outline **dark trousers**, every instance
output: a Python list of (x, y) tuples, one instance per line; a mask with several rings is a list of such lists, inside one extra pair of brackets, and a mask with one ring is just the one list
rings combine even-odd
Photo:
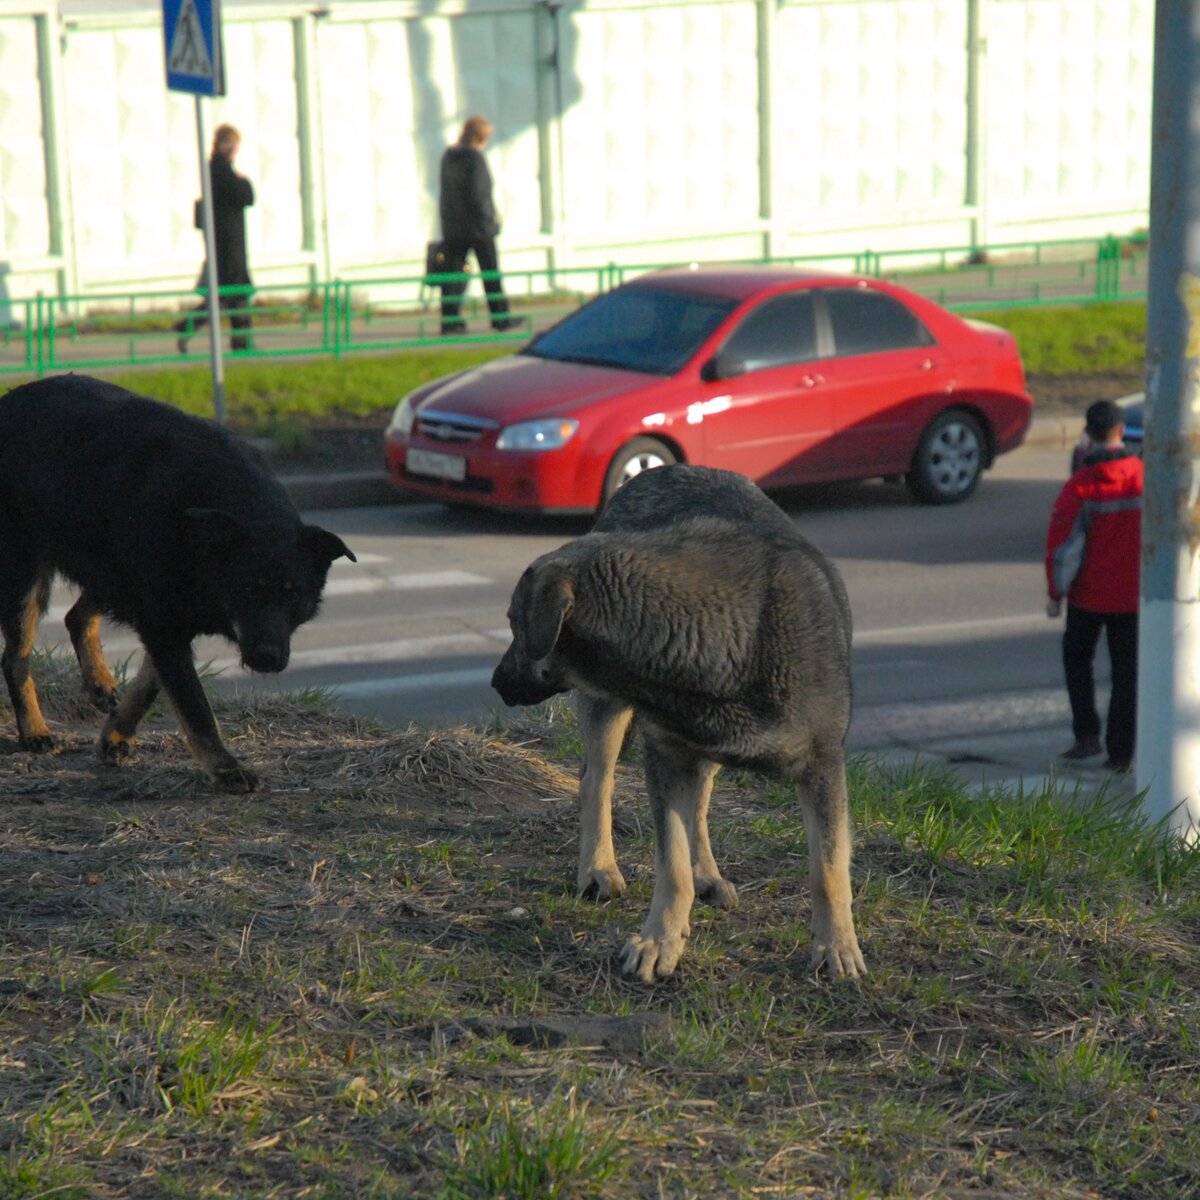
[[(250, 296), (248, 292), (235, 295), (223, 295), (219, 297), (221, 312), (229, 314), (232, 327), (235, 332), (231, 340), (231, 346), (234, 351), (250, 349), (251, 339), (243, 332), (252, 328), (252, 320), (250, 314)], [(193, 310), (195, 315), (190, 315), (178, 322), (172, 327), (174, 331), (188, 337), (208, 324), (208, 300), (204, 300)]]
[[(462, 242), (444, 238), (445, 265), (442, 269), (447, 274), (458, 274), (464, 270), (468, 254), (473, 251), (480, 270), (484, 275), (484, 286), (493, 327), (504, 329), (509, 307), (499, 276), (498, 256), (494, 237), (470, 242)], [(442, 284), (441, 316), (443, 333), (460, 333), (466, 331), (466, 322), (461, 316), (462, 298), (468, 283), (465, 279)]]
[(1068, 693), (1072, 711), (1073, 733), (1076, 740), (1099, 737), (1102, 725), (1096, 708), (1093, 663), (1100, 634), (1105, 631), (1111, 667), (1111, 692), (1104, 745), (1111, 759), (1125, 761), (1133, 759), (1136, 730), (1137, 654), (1138, 613), (1102, 613), (1068, 605), (1063, 643), (1063, 660)]

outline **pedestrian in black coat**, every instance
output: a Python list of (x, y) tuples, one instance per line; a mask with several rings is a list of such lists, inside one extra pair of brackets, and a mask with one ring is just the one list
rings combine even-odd
[[(256, 203), (253, 187), (249, 180), (235, 171), (233, 162), (242, 141), (239, 131), (232, 124), (222, 124), (215, 130), (210, 165), (217, 280), (219, 288), (252, 286), (248, 263), (244, 210)], [(234, 331), (245, 331), (251, 327), (249, 292), (221, 296), (221, 306), (230, 311)], [(207, 316), (187, 317), (175, 325), (180, 353), (186, 353), (188, 336), (207, 322)], [(235, 332), (231, 342), (233, 351), (250, 348), (250, 338), (243, 332)], [(197, 286), (200, 290), (207, 287), (207, 263), (202, 267)], [(203, 302), (196, 311), (203, 314), (207, 312), (207, 305)]]
[[(439, 208), (442, 228), (444, 263), (442, 270), (448, 274), (458, 274), (464, 271), (468, 254), (474, 254), (483, 278), (493, 330), (503, 331), (521, 323), (508, 316), (508, 304), (500, 279), (496, 239), (500, 226), (493, 199), (493, 180), (483, 152), (494, 128), (484, 116), (472, 116), (464, 123), (458, 143), (446, 149), (441, 162)], [(461, 304), (467, 281), (459, 280), (442, 284), (442, 335), (454, 335), (466, 332), (466, 323), (461, 314)]]

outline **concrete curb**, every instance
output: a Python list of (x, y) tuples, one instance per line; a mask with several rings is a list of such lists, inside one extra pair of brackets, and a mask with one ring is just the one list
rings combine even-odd
[(383, 470), (345, 472), (316, 472), (280, 476), (280, 481), (298, 509), (333, 509), (406, 503), (406, 497), (392, 485)]
[[(410, 498), (392, 485), (383, 469), (344, 472), (314, 472), (280, 476), (281, 481), (298, 509), (332, 509), (410, 503), (418, 497)], [(1033, 419), (1024, 446), (1070, 450), (1079, 438), (1082, 426), (1081, 418), (1075, 417), (1042, 417)]]

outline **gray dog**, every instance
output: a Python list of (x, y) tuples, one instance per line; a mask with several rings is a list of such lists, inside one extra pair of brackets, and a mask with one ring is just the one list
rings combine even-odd
[(866, 974), (851, 915), (850, 838), (843, 745), (850, 718), (850, 609), (844, 586), (834, 566), (797, 532), (791, 521), (750, 480), (731, 472), (676, 464), (640, 475), (615, 494), (592, 532), (533, 562), (518, 581), (508, 613), (514, 640), (494, 672), (492, 683), (507, 705), (529, 705), (575, 688), (586, 757), (580, 791), (582, 822), (579, 888), (606, 897), (625, 890), (612, 845), (611, 804), (615, 763), (634, 713), (644, 734), (646, 779), (656, 830), (656, 882), (650, 914), (640, 934), (629, 939), (621, 958), (623, 972), (647, 982), (672, 973), (684, 952), (695, 895), (726, 908), (736, 906), (736, 890), (721, 877), (708, 841), (707, 812), (713, 781), (722, 764), (750, 768), (798, 783), (808, 834), (813, 902), (813, 967), (851, 978)]

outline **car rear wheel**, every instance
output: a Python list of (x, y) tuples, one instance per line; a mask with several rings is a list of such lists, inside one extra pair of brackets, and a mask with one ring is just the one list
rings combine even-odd
[(918, 500), (932, 504), (949, 504), (963, 501), (974, 491), (982, 474), (985, 458), (985, 436), (977, 419), (964, 411), (950, 410), (939, 415), (926, 429), (922, 435), (906, 478), (909, 489)]
[(676, 456), (667, 446), (655, 439), (642, 437), (634, 439), (621, 448), (614, 457), (606, 475), (602, 499), (605, 504), (619, 488), (644, 471), (670, 465), (677, 461)]

